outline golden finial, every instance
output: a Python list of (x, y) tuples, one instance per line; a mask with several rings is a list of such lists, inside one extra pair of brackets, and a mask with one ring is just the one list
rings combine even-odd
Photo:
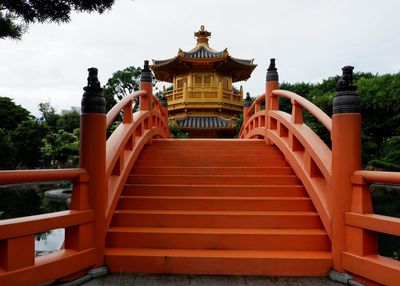
[(211, 35), (211, 32), (206, 31), (204, 25), (201, 25), (201, 26), (199, 31), (194, 33), (194, 37), (195, 35), (197, 38), (197, 43), (198, 45), (201, 44), (208, 46), (208, 39)]

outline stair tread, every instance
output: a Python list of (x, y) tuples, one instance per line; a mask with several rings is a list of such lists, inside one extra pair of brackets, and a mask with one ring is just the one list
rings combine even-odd
[(147, 199), (151, 200), (152, 199), (175, 200), (246, 200), (269, 201), (278, 201), (276, 200), (289, 201), (295, 200), (298, 201), (310, 201), (311, 199), (305, 196), (303, 197), (268, 197), (262, 196), (264, 197), (241, 196), (188, 196), (147, 196), (125, 195), (121, 195), (120, 198), (127, 199)]
[(331, 252), (327, 251), (302, 251), (266, 250), (219, 250), (197, 249), (167, 249), (145, 248), (105, 248), (105, 256), (150, 256), (158, 257), (162, 256), (177, 257), (204, 257), (227, 258), (237, 258), (260, 259), (266, 259), (270, 258), (281, 259), (292, 259), (331, 260), (332, 258)]
[(208, 211), (190, 210), (123, 210), (117, 209), (119, 210), (115, 210), (115, 213), (136, 214), (168, 214), (191, 215), (195, 214), (198, 215), (239, 215), (244, 216), (249, 215), (278, 215), (301, 216), (318, 216), (317, 212), (307, 211), (216, 211), (212, 210)]
[(276, 184), (260, 185), (247, 185), (225, 184), (211, 184), (206, 186), (206, 187), (202, 184), (167, 184), (163, 183), (159, 184), (149, 183), (150, 184), (144, 183), (127, 183), (124, 185), (129, 187), (129, 186), (133, 187), (138, 186), (165, 186), (178, 187), (176, 186), (183, 187), (199, 187), (203, 188), (222, 187), (243, 188), (271, 187), (281, 188), (290, 187), (295, 187), (303, 188), (305, 187), (301, 184), (295, 184), (283, 185), (285, 184), (280, 185)]
[(243, 228), (196, 228), (186, 227), (188, 228), (180, 227), (136, 227), (118, 226), (114, 226), (109, 229), (109, 232), (120, 233), (180, 233), (184, 234), (188, 233), (193, 234), (251, 234), (258, 235), (256, 234), (275, 235), (328, 235), (324, 229), (277, 229)]
[(297, 178), (297, 176), (295, 175), (270, 175), (266, 174), (264, 175), (235, 175), (223, 174), (225, 175), (217, 174), (195, 174), (197, 175), (189, 174), (171, 174), (173, 175), (167, 174), (131, 174), (128, 176), (135, 177), (140, 177), (138, 176), (145, 177), (177, 177), (175, 176), (182, 177), (215, 177), (230, 178), (235, 177), (235, 178), (239, 177), (250, 178), (248, 177), (255, 178), (268, 178), (272, 177), (287, 178)]

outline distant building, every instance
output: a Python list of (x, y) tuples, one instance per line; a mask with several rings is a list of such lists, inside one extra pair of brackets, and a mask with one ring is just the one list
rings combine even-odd
[(189, 133), (189, 137), (232, 137), (236, 119), (243, 111), (243, 88), (235, 89), (232, 84), (239, 81), (247, 80), (256, 66), (252, 60), (237, 59), (230, 56), (227, 50), (217, 51), (209, 47), (208, 41), (211, 34), (202, 25), (200, 30), (194, 34), (197, 38), (197, 44), (195, 48), (186, 52), (179, 49), (177, 56), (164, 60), (153, 60), (152, 69), (157, 80), (172, 83), (173, 87), (171, 90), (162, 90), (168, 101), (168, 109), (171, 121), (181, 127), (182, 131)]

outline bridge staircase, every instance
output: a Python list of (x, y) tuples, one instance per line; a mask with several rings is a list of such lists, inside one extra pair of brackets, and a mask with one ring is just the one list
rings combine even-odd
[[(88, 83), (83, 94), (80, 133), (80, 167), (69, 169), (16, 170), (0, 171), (0, 185), (68, 180), (73, 183), (71, 206), (67, 211), (10, 219), (0, 220), (0, 285), (40, 285), (57, 279), (68, 280), (93, 278), (103, 266), (116, 273), (160, 273), (295, 276), (326, 276), (331, 267), (343, 283), (361, 282), (367, 285), (400, 285), (400, 261), (379, 254), (377, 237), (381, 233), (400, 237), (400, 218), (375, 214), (371, 204), (370, 186), (376, 183), (400, 185), (400, 172), (361, 170), (361, 120), (359, 99), (352, 81), (352, 67), (344, 67), (334, 100), (332, 118), (302, 96), (280, 89), (275, 61), (271, 59), (267, 74), (266, 91), (253, 101), (249, 97), (244, 100), (243, 124), (238, 139), (208, 140), (170, 139), (167, 102), (153, 95), (152, 75), (146, 60), (142, 71), (140, 90), (122, 99), (106, 114), (104, 95), (97, 77), (97, 68), (89, 69)], [(63, 249), (39, 257), (35, 256), (34, 241), (37, 234), (60, 228), (66, 229)], [(304, 111), (315, 118), (330, 136), (331, 142), (325, 143), (303, 120)], [(280, 101), (284, 97), (291, 105), (291, 112), (280, 110)], [(132, 114), (132, 103), (140, 97), (140, 110)]]
[(106, 240), (105, 261), (111, 272), (201, 274), (325, 276), (331, 266), (330, 240), (313, 205), (302, 184), (277, 147), (265, 144), (264, 140), (155, 140), (144, 148), (129, 176), (113, 216)]

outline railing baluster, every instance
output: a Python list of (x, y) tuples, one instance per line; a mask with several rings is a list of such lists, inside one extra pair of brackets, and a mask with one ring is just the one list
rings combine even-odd
[(291, 102), (292, 104), (292, 115), (291, 117), (292, 123), (297, 124), (303, 124), (302, 106), (294, 99), (293, 98)]

